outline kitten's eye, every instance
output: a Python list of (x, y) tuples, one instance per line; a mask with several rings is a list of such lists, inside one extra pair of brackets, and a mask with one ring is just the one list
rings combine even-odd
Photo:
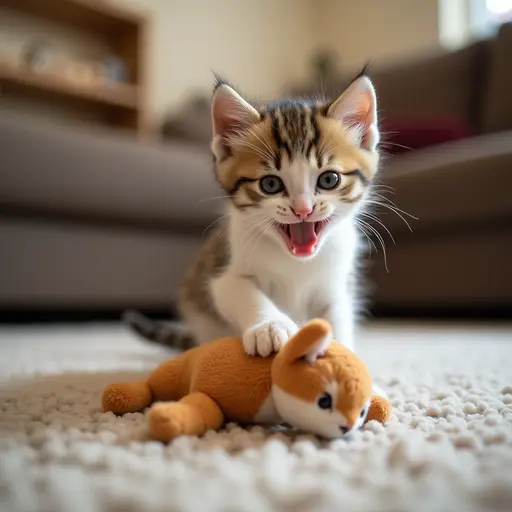
[(259, 185), (262, 191), (267, 194), (272, 195), (276, 194), (283, 191), (285, 187), (283, 182), (278, 176), (269, 175), (260, 179)]
[(325, 171), (318, 177), (317, 184), (318, 188), (326, 190), (330, 190), (334, 189), (338, 185), (340, 180), (340, 174), (334, 171)]
[(366, 415), (368, 407), (367, 409), (367, 406), (365, 406), (362, 410), (360, 414), (361, 419), (362, 418)]
[(318, 400), (317, 402), (318, 406), (322, 409), (331, 409), (332, 407), (332, 398), (330, 394), (328, 393), (324, 393)]

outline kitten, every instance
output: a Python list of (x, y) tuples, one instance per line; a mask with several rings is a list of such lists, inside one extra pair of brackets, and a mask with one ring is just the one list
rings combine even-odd
[(171, 345), (185, 347), (229, 335), (241, 335), (246, 353), (267, 356), (278, 349), (302, 324), (314, 317), (326, 318), (333, 325), (334, 337), (353, 349), (357, 298), (355, 288), (359, 247), (355, 218), (367, 197), (370, 183), (377, 172), (379, 159), (376, 94), (370, 79), (363, 73), (353, 81), (339, 98), (329, 103), (294, 100), (282, 101), (258, 109), (247, 101), (228, 83), (218, 79), (212, 99), (213, 140), (211, 146), (215, 161), (215, 175), (229, 197), (227, 223), (211, 234), (185, 276), (179, 299), (179, 309), (188, 330), (155, 324), (135, 313), (127, 315), (128, 322), (145, 337)]

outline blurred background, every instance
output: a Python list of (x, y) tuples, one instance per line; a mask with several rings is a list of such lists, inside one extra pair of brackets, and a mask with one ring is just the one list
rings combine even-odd
[(30, 0), (0, 0), (0, 307), (2, 321), (20, 321), (74, 318), (116, 317), (128, 306), (161, 316), (171, 309), (183, 271), (223, 206), (211, 171), (209, 98), (214, 70), (234, 83), (252, 100), (263, 101), (286, 95), (335, 95), (367, 61), (378, 92), (384, 159), (372, 206), (379, 219), (366, 218), (369, 305), (372, 315), (470, 317), (507, 317), (512, 305), (512, 106), (512, 0)]

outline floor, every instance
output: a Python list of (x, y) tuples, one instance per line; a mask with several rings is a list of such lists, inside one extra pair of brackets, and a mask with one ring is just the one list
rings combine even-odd
[(163, 349), (140, 342), (117, 325), (0, 327), (0, 510), (11, 511), (200, 511), (407, 511), (508, 511), (512, 502), (512, 325), (401, 323), (380, 323), (367, 326), (360, 333), (359, 353), (369, 365), (378, 383), (388, 391), (394, 406), (394, 417), (386, 427), (371, 423), (350, 440), (322, 441), (311, 436), (255, 427), (246, 431), (232, 424), (220, 433), (209, 433), (202, 439), (182, 438), (167, 446), (147, 441), (142, 413), (118, 418), (102, 412), (99, 405), (102, 388), (111, 381), (143, 375), (168, 355)]

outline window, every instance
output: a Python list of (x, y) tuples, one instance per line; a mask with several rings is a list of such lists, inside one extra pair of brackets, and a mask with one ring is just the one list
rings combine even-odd
[(438, 0), (439, 28), (439, 38), (442, 45), (447, 48), (456, 48), (464, 45), (473, 39), (493, 36), (501, 24), (512, 20), (512, 0)]
[(496, 32), (501, 24), (512, 20), (512, 0), (470, 0), (469, 18), (470, 24), (470, 31), (474, 36), (481, 37), (489, 36)]
[(488, 17), (492, 23), (500, 24), (508, 21), (512, 21), (512, 0), (486, 0), (485, 3)]

